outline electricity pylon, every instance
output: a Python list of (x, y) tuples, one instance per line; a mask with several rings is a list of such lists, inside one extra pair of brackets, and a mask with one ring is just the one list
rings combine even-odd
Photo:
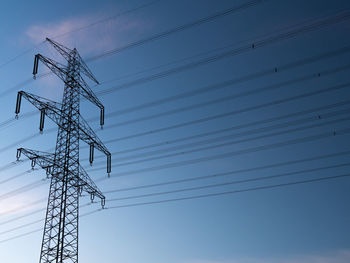
[(104, 107), (82, 77), (82, 73), (97, 84), (98, 82), (80, 56), (76, 49), (72, 50), (48, 38), (46, 40), (62, 55), (67, 62), (67, 66), (61, 64), (40, 54), (35, 55), (33, 72), (34, 80), (38, 70), (38, 64), (40, 60), (45, 65), (65, 83), (62, 104), (22, 91), (18, 92), (15, 112), (17, 116), (20, 111), (21, 97), (25, 98), (41, 111), (39, 130), (43, 131), (45, 114), (58, 125), (57, 143), (54, 154), (21, 148), (17, 149), (17, 159), (19, 159), (22, 153), (32, 161), (32, 168), (37, 164), (46, 171), (47, 176), (50, 177), (50, 186), (40, 258), (40, 263), (61, 263), (78, 263), (78, 228), (79, 206), (79, 196), (84, 191), (90, 194), (92, 201), (96, 195), (100, 200), (103, 208), (105, 204), (105, 197), (90, 178), (79, 162), (79, 140), (83, 141), (90, 145), (90, 151), (89, 162), (93, 163), (94, 149), (95, 147), (107, 156), (107, 174), (111, 173), (111, 154), (80, 114), (80, 94), (100, 108), (100, 125), (104, 125)]

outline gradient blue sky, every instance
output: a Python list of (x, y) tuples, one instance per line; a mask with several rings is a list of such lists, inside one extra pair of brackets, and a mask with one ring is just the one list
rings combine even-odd
[[(106, 210), (81, 218), (79, 229), (79, 262), (130, 263), (148, 262), (157, 263), (302, 263), (306, 262), (341, 263), (350, 262), (350, 244), (349, 177), (332, 180), (207, 198)], [(342, 84), (349, 82), (349, 68), (264, 92), (213, 104), (206, 103), (217, 99), (349, 65), (350, 51), (287, 70), (280, 70), (279, 66), (347, 47), (350, 43), (350, 21), (343, 22), (220, 60), (115, 92), (100, 97), (106, 108), (106, 114), (265, 70), (278, 69), (276, 73), (220, 89), (127, 114), (115, 115), (105, 120), (106, 128), (100, 131), (97, 122), (90, 123), (103, 141), (135, 134), (193, 120), (241, 109)], [(84, 59), (88, 58), (240, 4), (247, 1), (212, 0), (180, 1), (161, 0), (139, 10), (107, 20), (69, 34), (63, 34), (142, 5), (146, 1), (130, 0), (126, 1), (7, 1), (2, 4), (0, 20), (1, 45), (0, 54), (0, 67), (1, 86), (0, 91), (1, 122), (14, 118), (16, 92), (21, 89), (45, 97), (59, 101), (63, 90), (63, 84), (53, 75), (17, 86), (31, 78), (34, 54), (38, 53), (61, 60), (47, 43), (42, 43), (45, 37), (51, 37), (69, 47), (76, 47)], [(330, 1), (270, 0), (256, 6), (124, 51), (88, 63), (98, 80), (105, 83), (92, 89), (97, 92), (230, 50), (251, 44), (270, 35), (276, 35), (298, 25), (336, 14), (350, 8), (350, 2), (343, 0)], [(190, 153), (179, 154), (199, 146), (173, 151), (179, 155), (121, 166), (126, 160), (116, 160), (132, 154), (113, 155), (112, 178), (97, 183), (102, 191), (138, 186), (261, 166), (350, 150), (349, 135), (337, 132), (349, 128), (349, 121), (345, 120), (308, 129)], [(337, 157), (197, 181), (145, 189), (106, 194), (108, 207), (223, 192), (349, 173), (348, 153)], [(42, 230), (16, 239), (10, 238), (42, 228), (45, 213), (41, 212), (4, 224), (29, 212), (45, 208), (48, 189), (45, 171), (37, 170), (0, 185), (0, 262), (38, 262), (42, 235)], [(106, 144), (111, 152), (115, 152), (225, 128), (341, 102), (349, 98), (350, 92), (347, 86), (342, 89), (193, 125)], [(22, 117), (1, 129), (0, 168), (14, 161), (17, 147), (23, 147), (46, 151), (55, 145), (57, 133), (48, 131), (56, 126), (47, 118), (44, 134), (38, 135), (39, 113), (30, 117)], [(334, 165), (340, 167), (270, 180), (112, 202), (108, 199), (172, 190), (329, 166)], [(118, 176), (131, 171), (247, 149), (334, 131), (336, 136), (328, 136), (322, 139), (191, 164)], [(336, 108), (317, 111), (301, 116), (175, 144), (179, 145), (237, 133), (288, 121), (310, 118), (309, 122), (275, 130), (279, 131), (349, 117), (349, 103)], [(203, 107), (107, 129), (109, 125), (120, 123), (199, 103), (208, 104)], [(27, 161), (0, 172), (0, 182), (31, 168)], [(99, 115), (98, 108), (83, 100), (80, 111), (88, 119)], [(42, 183), (31, 190), (20, 193), (5, 194), (42, 179)], [(104, 169), (88, 172), (94, 180), (107, 176)], [(81, 161), (88, 170), (101, 167), (101, 154), (96, 152), (96, 164), (91, 169), (85, 160)], [(23, 100), (21, 115), (33, 111), (34, 107)], [(100, 203), (81, 208), (81, 214), (96, 210)], [(271, 133), (267, 132), (235, 138), (242, 139)], [(6, 231), (35, 221), (38, 222), (10, 232)], [(344, 111), (326, 119), (324, 114), (340, 111)], [(89, 155), (84, 147), (81, 152), (82, 160)], [(48, 70), (40, 63), (39, 72), (44, 74)], [(89, 197), (81, 197), (81, 204), (89, 203)], [(5, 63), (25, 51), (25, 53), (10, 63)], [(163, 145), (152, 150), (165, 149), (172, 145)], [(147, 158), (146, 154), (133, 160)], [(34, 138), (19, 142), (29, 136)]]

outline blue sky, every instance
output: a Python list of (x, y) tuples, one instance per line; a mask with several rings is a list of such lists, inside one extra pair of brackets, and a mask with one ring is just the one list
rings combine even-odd
[[(50, 75), (33, 80), (31, 75), (34, 57), (37, 53), (63, 61), (44, 39), (49, 37), (69, 47), (76, 47), (102, 85), (92, 87), (106, 107), (105, 129), (100, 130), (98, 120), (89, 122), (112, 153), (112, 177), (107, 180), (102, 153), (96, 153), (95, 164), (89, 168), (87, 147), (81, 142), (81, 162), (107, 198), (107, 209), (81, 217), (79, 228), (79, 258), (80, 262), (225, 263), (302, 263), (306, 262), (341, 263), (350, 261), (350, 212), (348, 207), (350, 179), (347, 175), (349, 166), (349, 93), (350, 24), (349, 19), (303, 33), (299, 32), (294, 37), (269, 41), (270, 37), (279, 36), (349, 10), (349, 1), (286, 1), (268, 0), (251, 7), (108, 56), (92, 59), (99, 55), (247, 2), (227, 0), (160, 1), (124, 1), (83, 1), (37, 2), (19, 1), (3, 4), (0, 30), (2, 37), (0, 56), (1, 95), (0, 146), (0, 262), (38, 262), (49, 186), (42, 169), (31, 171), (29, 162), (14, 163), (17, 148), (22, 147), (45, 151), (52, 150), (56, 142), (56, 126), (47, 118), (44, 133), (39, 135), (39, 113), (27, 101), (23, 101), (19, 119), (13, 122), (16, 94), (20, 89), (60, 102), (64, 86), (56, 76)], [(88, 120), (99, 116), (98, 108), (82, 100), (81, 113)], [(82, 196), (80, 215), (100, 209), (99, 203), (89, 204), (89, 196)], [(285, 184), (342, 175), (346, 176), (309, 183), (281, 186)], [(174, 99), (168, 99), (213, 86), (209, 91)], [(208, 62), (186, 68), (182, 67), (208, 58)], [(130, 190), (126, 189), (151, 184), (164, 185)], [(204, 195), (214, 196), (174, 201), (167, 200), (197, 197)], [(48, 72), (44, 65), (39, 64), (39, 73)], [(232, 181), (247, 179), (256, 180), (239, 184)], [(225, 115), (189, 124), (184, 124), (218, 115)], [(224, 56), (219, 55), (233, 50), (244, 50)], [(209, 178), (190, 181), (187, 179), (204, 176)], [(178, 180), (182, 183), (164, 184)], [(263, 177), (283, 175), (268, 179)], [(129, 110), (142, 105), (141, 109)]]

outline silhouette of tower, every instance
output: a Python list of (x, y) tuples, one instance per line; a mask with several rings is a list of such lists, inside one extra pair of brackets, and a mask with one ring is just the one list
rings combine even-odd
[(80, 95), (89, 100), (100, 108), (100, 126), (104, 125), (104, 107), (82, 77), (84, 75), (98, 84), (98, 82), (80, 56), (76, 48), (72, 50), (48, 38), (46, 40), (62, 55), (67, 62), (67, 66), (39, 54), (35, 55), (33, 72), (34, 80), (38, 70), (39, 60), (44, 64), (65, 83), (62, 104), (22, 91), (18, 92), (15, 112), (17, 116), (20, 111), (21, 100), (22, 96), (41, 111), (39, 131), (43, 132), (45, 115), (58, 124), (57, 142), (54, 154), (22, 148), (17, 149), (17, 160), (23, 154), (32, 161), (32, 168), (37, 164), (46, 171), (47, 176), (51, 178), (50, 185), (40, 259), (40, 263), (74, 263), (78, 262), (78, 230), (79, 208), (79, 195), (84, 191), (90, 194), (92, 201), (96, 195), (100, 200), (103, 208), (105, 204), (105, 197), (90, 178), (79, 162), (79, 141), (81, 140), (90, 145), (90, 164), (93, 160), (95, 147), (107, 156), (107, 172), (109, 176), (111, 169), (111, 154), (103, 144), (80, 114)]

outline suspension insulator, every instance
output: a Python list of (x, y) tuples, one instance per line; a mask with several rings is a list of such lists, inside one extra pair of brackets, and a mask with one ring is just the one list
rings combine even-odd
[(20, 159), (21, 155), (21, 149), (17, 149), (17, 151), (16, 155), (17, 161)]
[(105, 198), (103, 198), (102, 200), (101, 198), (101, 204), (103, 210), (105, 206)]
[(33, 77), (35, 80), (36, 76), (36, 75), (38, 71), (39, 55), (38, 53), (37, 56), (36, 54), (34, 60), (33, 73)]
[(36, 158), (35, 158), (30, 161), (32, 161), (31, 164), (32, 169), (34, 169), (34, 168), (36, 164)]
[(16, 107), (15, 112), (16, 116), (18, 113), (19, 115), (20, 109), (21, 104), (22, 92), (18, 92), (17, 96)]
[(104, 108), (101, 108), (100, 115), (100, 123), (101, 129), (103, 127), (104, 123)]
[(107, 173), (110, 174), (111, 172), (111, 155), (109, 155), (111, 154), (107, 155)]
[(94, 144), (92, 143), (90, 144), (90, 148), (89, 159), (90, 165), (92, 165), (94, 158)]
[(43, 132), (44, 127), (45, 113), (45, 109), (41, 109), (40, 112), (41, 112), (40, 119), (40, 123), (39, 128), (40, 132)]
[(95, 195), (94, 197), (94, 194), (91, 194), (90, 197), (92, 204), (94, 200)]

